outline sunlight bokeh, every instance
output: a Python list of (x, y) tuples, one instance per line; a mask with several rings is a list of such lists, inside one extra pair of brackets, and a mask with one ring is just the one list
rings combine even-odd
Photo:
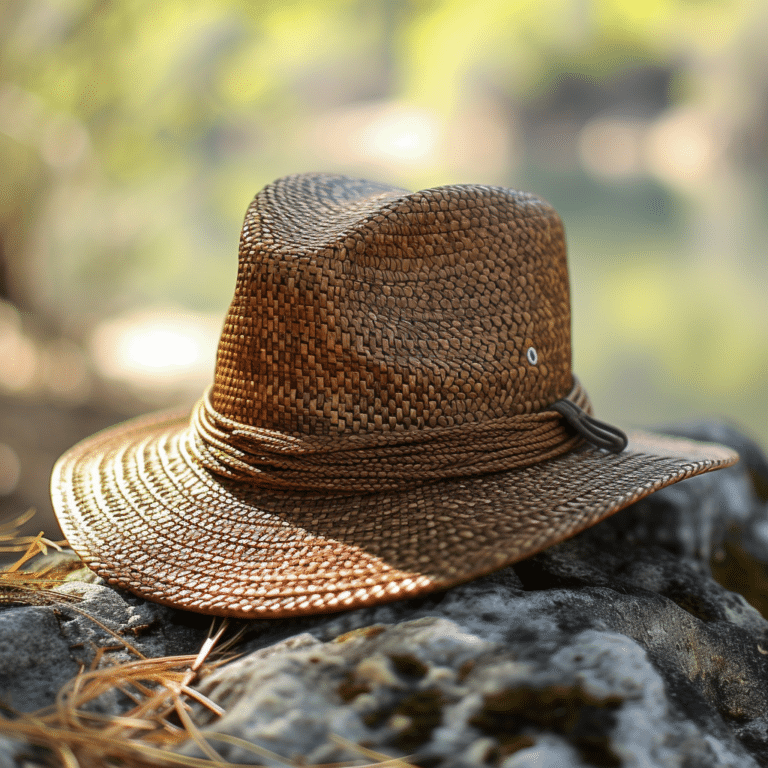
[(756, 0), (605, 0), (479, 1), (343, 0), (245, 3), (240, 0), (109, 4), (88, 0), (21, 0), (0, 6), (0, 240), (3, 269), (0, 278), (0, 392), (78, 407), (96, 400), (114, 404), (117, 390), (133, 393), (138, 411), (201, 391), (210, 376), (218, 331), (233, 289), (239, 228), (244, 210), (259, 187), (287, 173), (318, 170), (371, 177), (410, 189), (459, 182), (499, 184), (537, 192), (558, 208), (568, 231), (573, 294), (575, 365), (603, 415), (623, 423), (656, 423), (724, 415), (768, 442), (768, 318), (766, 309), (768, 221), (768, 52), (761, 34), (768, 24), (768, 8)]
[(97, 326), (89, 340), (88, 347), (97, 371), (108, 381), (132, 390), (143, 400), (153, 404), (185, 400), (199, 396), (211, 382), (215, 359), (214, 353), (221, 328), (220, 319), (169, 307), (152, 307), (130, 312), (104, 320)]

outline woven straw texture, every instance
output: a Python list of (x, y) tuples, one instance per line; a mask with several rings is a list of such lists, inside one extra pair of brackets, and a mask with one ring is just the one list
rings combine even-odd
[(589, 413), (589, 399), (571, 374), (569, 292), (563, 229), (555, 210), (536, 197), (504, 189), (465, 185), (409, 193), (369, 182), (325, 175), (302, 175), (279, 180), (259, 193), (245, 215), (236, 290), (221, 337), (213, 386), (191, 414), (160, 415), (127, 423), (76, 445), (56, 463), (52, 483), (54, 505), (68, 541), (90, 567), (111, 582), (154, 600), (195, 611), (245, 617), (274, 617), (326, 612), (387, 601), (450, 586), (514, 562), (575, 533), (660, 487), (734, 462), (737, 456), (725, 448), (636, 432), (622, 454), (612, 454), (589, 445), (549, 406), (565, 397)]

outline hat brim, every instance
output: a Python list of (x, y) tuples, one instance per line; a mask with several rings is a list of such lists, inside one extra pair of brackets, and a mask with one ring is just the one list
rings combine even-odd
[(654, 491), (695, 475), (730, 465), (739, 457), (726, 447), (642, 432), (630, 432), (628, 448), (618, 455), (586, 445), (567, 454), (524, 469), (417, 486), (391, 493), (347, 495), (265, 491), (217, 478), (196, 464), (187, 449), (189, 417), (177, 412), (133, 420), (88, 438), (59, 458), (52, 476), (52, 500), (66, 538), (87, 565), (110, 583), (154, 601), (190, 611), (247, 618), (273, 618), (336, 611), (395, 600), (453, 586), (518, 561), (575, 534)]

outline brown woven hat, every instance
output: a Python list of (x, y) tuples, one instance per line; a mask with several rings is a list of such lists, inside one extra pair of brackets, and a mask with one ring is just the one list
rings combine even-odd
[(129, 422), (80, 442), (57, 462), (52, 479), (53, 502), (66, 537), (85, 562), (107, 581), (159, 602), (199, 612), (246, 617), (275, 617), (326, 612), (383, 602), (448, 587), (520, 560), (583, 529), (661, 487), (734, 462), (737, 456), (727, 448), (643, 433), (625, 434), (592, 418), (586, 394), (571, 373), (569, 293), (563, 227), (554, 209), (534, 196), (500, 188), (466, 185), (442, 187), (415, 193), (346, 177), (310, 174), (284, 178), (260, 191), (248, 210), (242, 232), (237, 283), (219, 345), (214, 384), (191, 413), (162, 414)]

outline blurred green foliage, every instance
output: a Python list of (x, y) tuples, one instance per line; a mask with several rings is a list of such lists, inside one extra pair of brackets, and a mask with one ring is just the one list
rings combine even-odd
[(0, 242), (7, 291), (13, 300), (68, 335), (83, 339), (98, 319), (129, 307), (161, 302), (223, 314), (232, 292), (240, 217), (255, 191), (275, 178), (294, 171), (329, 170), (376, 177), (410, 188), (465, 181), (503, 184), (537, 191), (558, 207), (569, 231), (574, 299), (575, 366), (606, 417), (621, 421), (656, 422), (716, 412), (739, 420), (768, 442), (768, 305), (766, 145), (768, 130), (768, 54), (763, 40), (768, 14), (761, 3), (732, 0), (368, 0), (281, 1), (19, 0), (0, 4)]

